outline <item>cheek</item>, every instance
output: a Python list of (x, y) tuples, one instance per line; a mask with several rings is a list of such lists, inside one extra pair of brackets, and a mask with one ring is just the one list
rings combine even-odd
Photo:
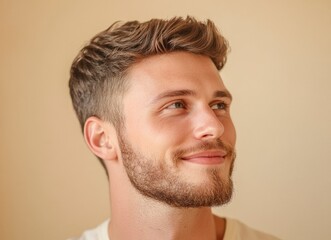
[(183, 119), (155, 118), (148, 116), (137, 117), (137, 115), (131, 118), (127, 118), (126, 124), (126, 128), (127, 138), (131, 143), (135, 149), (141, 152), (149, 153), (155, 155), (163, 155), (167, 154), (167, 151), (170, 150), (183, 143), (187, 137), (189, 133), (190, 126), (188, 122)]
[(162, 144), (175, 147), (179, 144), (183, 142), (188, 135), (190, 127), (188, 122), (183, 118), (163, 119), (162, 118), (155, 121), (151, 121), (150, 125), (149, 123), (151, 134), (153, 131), (153, 134), (155, 143)]

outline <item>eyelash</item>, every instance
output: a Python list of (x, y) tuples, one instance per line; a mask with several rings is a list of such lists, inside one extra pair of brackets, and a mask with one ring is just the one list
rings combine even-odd
[[(227, 102), (222, 101), (220, 102), (218, 102), (212, 105), (211, 107), (213, 110), (227, 110), (229, 108), (229, 104), (225, 103)], [(213, 109), (214, 108), (212, 107), (216, 105), (220, 105), (224, 106), (220, 108)]]
[[(217, 102), (211, 105), (211, 109), (214, 110), (227, 110), (229, 108), (229, 104), (225, 103), (227, 102), (222, 101), (221, 102)], [(178, 109), (182, 108), (185, 109), (187, 108), (187, 104), (185, 102), (181, 101), (176, 101), (170, 104), (165, 108), (170, 109)], [(216, 105), (222, 105), (222, 107), (218, 108), (214, 108), (212, 107)], [(181, 104), (181, 107), (178, 107), (178, 104)]]
[[(186, 108), (186, 104), (182, 101), (176, 101), (170, 104), (165, 108), (169, 109), (173, 109)], [(183, 106), (181, 107), (175, 107), (176, 104), (180, 104)]]

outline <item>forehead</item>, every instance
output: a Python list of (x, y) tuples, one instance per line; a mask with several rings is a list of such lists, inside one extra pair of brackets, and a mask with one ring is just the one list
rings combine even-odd
[(158, 94), (164, 91), (186, 89), (202, 93), (213, 92), (219, 90), (225, 90), (225, 87), (216, 68), (211, 59), (205, 56), (182, 52), (177, 52), (165, 54), (157, 55), (146, 58), (132, 66), (129, 71), (128, 76), (129, 86), (128, 95), (146, 95), (147, 98)]

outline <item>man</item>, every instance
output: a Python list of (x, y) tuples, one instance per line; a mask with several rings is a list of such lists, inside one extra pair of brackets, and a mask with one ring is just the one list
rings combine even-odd
[(117, 23), (97, 35), (80, 52), (74, 61), (71, 69), (70, 88), (73, 105), (81, 125), (87, 145), (100, 160), (106, 170), (109, 180), (112, 218), (93, 230), (86, 231), (80, 239), (124, 240), (133, 239), (191, 239), (206, 239), (210, 240), (223, 239), (276, 239), (270, 236), (254, 230), (235, 220), (221, 218), (212, 214), (211, 207), (225, 204), (230, 201), (233, 187), (231, 177), (235, 156), (236, 133), (230, 115), (231, 95), (224, 85), (218, 71), (222, 69), (226, 61), (228, 44), (211, 21), (200, 22), (191, 17), (166, 20), (155, 19), (142, 23), (137, 22)]

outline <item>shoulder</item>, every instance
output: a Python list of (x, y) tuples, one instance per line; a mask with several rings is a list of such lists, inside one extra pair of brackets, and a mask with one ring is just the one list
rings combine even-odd
[(80, 237), (76, 238), (70, 238), (66, 240), (110, 240), (108, 236), (108, 231), (109, 219), (107, 220), (95, 228), (93, 229), (86, 230)]
[(224, 240), (274, 240), (278, 240), (280, 239), (273, 236), (260, 231), (256, 230), (237, 220), (229, 218), (226, 218), (226, 227), (225, 231)]

